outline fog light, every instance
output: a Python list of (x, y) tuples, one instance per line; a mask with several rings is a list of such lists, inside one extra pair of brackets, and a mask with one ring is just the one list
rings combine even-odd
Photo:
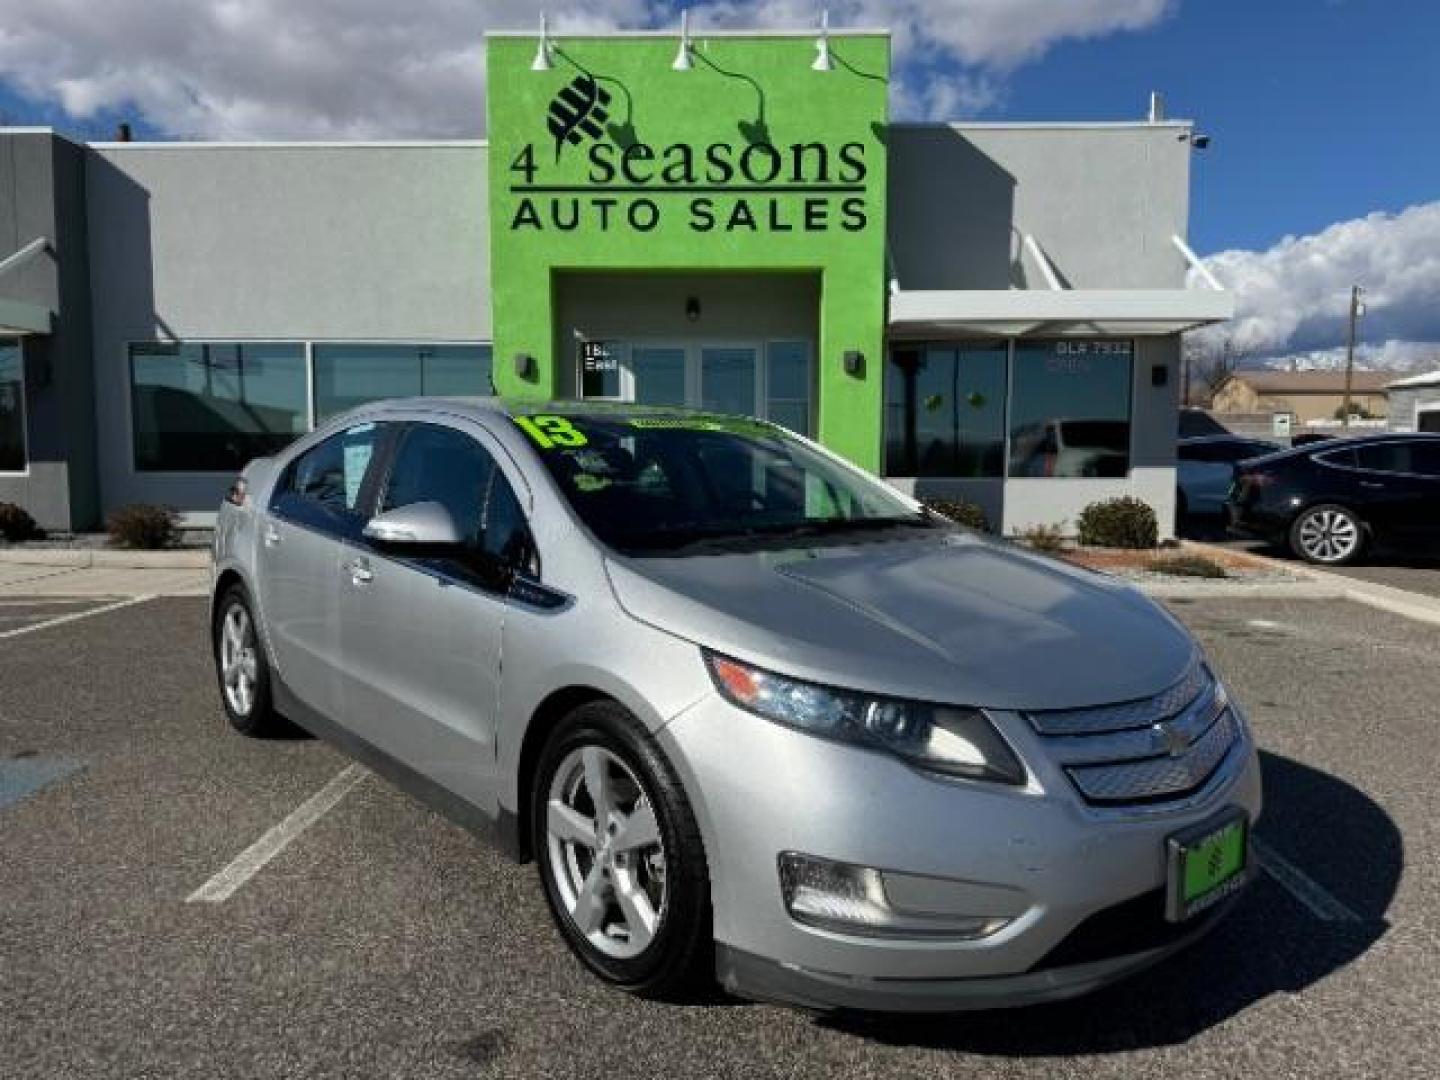
[(993, 934), (1012, 920), (1008, 917), (919, 914), (897, 911), (887, 898), (880, 870), (787, 852), (779, 856), (779, 877), (785, 905), (792, 918), (804, 924), (851, 934), (896, 937), (940, 937), (954, 939), (977, 939)]

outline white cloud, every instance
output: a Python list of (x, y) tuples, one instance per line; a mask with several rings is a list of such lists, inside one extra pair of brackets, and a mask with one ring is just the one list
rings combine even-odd
[[(488, 29), (532, 27), (539, 9), (517, 0), (104, 0), (0, 0), (0, 78), (34, 100), (56, 104), (81, 122), (105, 111), (133, 113), (171, 136), (246, 138), (476, 135), (483, 129), (483, 32)], [(1150, 27), (1169, 13), (1174, 0), (835, 0), (831, 5), (833, 26), (888, 26), (893, 30), (897, 65), (896, 106), (901, 115), (970, 115), (994, 105), (1003, 91), (1003, 76), (1058, 42)], [(673, 8), (656, 0), (591, 0), (590, 4), (551, 4), (552, 24), (560, 31), (671, 26), (678, 20)], [(814, 26), (817, 6), (812, 0), (702, 0), (691, 9), (697, 31), (710, 26)]]
[(1231, 323), (1207, 329), (1201, 336), (1230, 339), (1241, 353), (1263, 356), (1288, 356), (1333, 348), (1344, 341), (1351, 285), (1360, 284), (1366, 289), (1366, 310), (1358, 336), (1365, 342), (1385, 342), (1385, 352), (1368, 345), (1371, 354), (1399, 362), (1420, 352), (1404, 353), (1408, 343), (1440, 341), (1440, 201), (1414, 206), (1395, 214), (1376, 212), (1361, 218), (1336, 223), (1311, 236), (1287, 236), (1266, 251), (1229, 250), (1206, 259), (1208, 267), (1236, 294), (1237, 314)]
[[(1357, 342), (1355, 364), (1358, 369), (1426, 372), (1440, 369), (1440, 341), (1385, 340), (1377, 343)], [(1285, 370), (1342, 370), (1346, 362), (1346, 349), (1343, 344), (1327, 348), (1288, 353), (1265, 358), (1262, 362), (1263, 366)]]

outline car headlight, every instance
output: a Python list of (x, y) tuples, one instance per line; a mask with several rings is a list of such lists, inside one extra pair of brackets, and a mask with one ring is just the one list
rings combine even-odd
[(769, 672), (707, 651), (704, 658), (718, 690), (729, 702), (772, 721), (823, 737), (890, 752), (920, 769), (956, 777), (1014, 785), (1025, 783), (1025, 768), (985, 714), (974, 708), (908, 701), (816, 685)]

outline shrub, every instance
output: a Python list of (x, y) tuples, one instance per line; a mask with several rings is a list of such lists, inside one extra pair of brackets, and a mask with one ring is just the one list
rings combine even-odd
[(1223, 567), (1213, 560), (1199, 555), (1181, 555), (1156, 558), (1150, 562), (1148, 568), (1154, 572), (1176, 576), (1216, 579), (1227, 578), (1228, 574)]
[(107, 530), (111, 545), (124, 548), (153, 550), (174, 546), (180, 538), (179, 515), (172, 507), (141, 503), (124, 506), (111, 513), (107, 519)]
[(1018, 534), (1022, 542), (1035, 551), (1051, 554), (1057, 553), (1065, 549), (1064, 522), (1053, 524), (1036, 524), (1023, 529)]
[(1143, 501), (1128, 496), (1090, 503), (1078, 517), (1078, 537), (1082, 545), (1132, 549), (1155, 548), (1158, 542), (1158, 523), (1154, 510)]
[(980, 531), (989, 531), (990, 525), (984, 509), (972, 501), (961, 499), (927, 498), (920, 501), (927, 509), (956, 523)]
[(32, 516), (20, 506), (10, 503), (0, 502), (0, 538), (11, 543), (20, 543), (40, 536), (41, 532)]

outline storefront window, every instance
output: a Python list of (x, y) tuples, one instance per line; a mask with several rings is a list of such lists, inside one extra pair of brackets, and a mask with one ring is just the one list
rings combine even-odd
[(891, 476), (995, 478), (1003, 476), (1007, 346), (1003, 342), (939, 345), (893, 344), (885, 375), (885, 472)]
[(811, 433), (811, 381), (810, 348), (806, 341), (790, 342), (769, 342), (766, 347), (766, 418), (808, 438)]
[(17, 340), (0, 339), (0, 472), (17, 472), (26, 469), (26, 446), (23, 368), (21, 347)]
[(494, 392), (491, 380), (491, 347), (481, 345), (349, 344), (315, 344), (313, 351), (316, 422), (343, 411), (377, 400), (425, 395), (448, 396), (488, 396)]
[(1113, 340), (1058, 340), (1015, 341), (1010, 433), (1010, 476), (1015, 477), (1124, 477), (1129, 468), (1132, 342)]
[(307, 401), (304, 347), (296, 343), (252, 344), (136, 344), (130, 350), (135, 468), (144, 471), (235, 471), (253, 458), (276, 452), (307, 429)]

